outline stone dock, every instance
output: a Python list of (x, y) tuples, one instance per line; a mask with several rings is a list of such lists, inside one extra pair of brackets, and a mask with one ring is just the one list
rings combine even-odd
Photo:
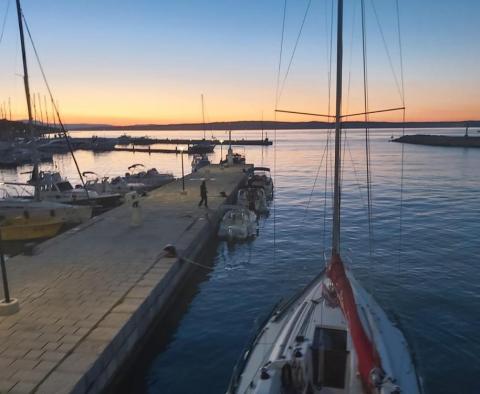
[[(32, 256), (17, 256), (7, 261), (11, 295), (19, 300), (20, 311), (14, 315), (0, 317), (0, 393), (98, 393), (108, 385), (138, 348), (140, 342), (158, 316), (171, 304), (192, 270), (200, 269), (195, 262), (215, 234), (222, 212), (222, 205), (232, 202), (237, 189), (245, 180), (244, 166), (233, 166), (228, 168), (212, 165), (186, 177), (184, 193), (181, 179), (156, 190), (140, 200), (142, 219), (140, 226), (132, 226), (132, 207), (128, 204), (111, 211), (38, 246)], [(207, 184), (209, 209), (198, 207), (200, 183), (204, 178)], [(178, 257), (167, 257), (163, 249), (168, 243), (176, 246)]]

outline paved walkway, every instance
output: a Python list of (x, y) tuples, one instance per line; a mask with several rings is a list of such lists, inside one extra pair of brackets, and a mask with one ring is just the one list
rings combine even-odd
[[(89, 222), (40, 245), (34, 256), (18, 256), (8, 261), (7, 266), (12, 296), (19, 299), (20, 312), (12, 316), (0, 317), (0, 393), (37, 393), (94, 392), (106, 384), (135, 345), (145, 326), (155, 312), (151, 305), (161, 306), (160, 299), (169, 287), (181, 285), (173, 278), (175, 264), (180, 264), (177, 259), (164, 257), (163, 247), (167, 244), (174, 244), (181, 255), (187, 255), (202, 234), (208, 221), (218, 220), (218, 208), (225, 200), (221, 193), (231, 194), (244, 178), (243, 166), (222, 169), (218, 166), (211, 166), (185, 178), (186, 193), (182, 195), (182, 180), (176, 181), (153, 192), (140, 201), (144, 222), (138, 227), (131, 226), (132, 208), (125, 205), (96, 218)], [(203, 177), (207, 180), (210, 210), (198, 207), (200, 182)]]

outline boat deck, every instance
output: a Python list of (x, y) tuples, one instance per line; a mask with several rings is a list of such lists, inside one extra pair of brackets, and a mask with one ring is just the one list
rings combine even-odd
[[(100, 392), (108, 384), (132, 353), (157, 316), (164, 311), (184, 282), (188, 273), (199, 267), (187, 261), (197, 258), (215, 233), (222, 214), (221, 205), (232, 201), (221, 194), (232, 196), (245, 180), (244, 166), (238, 165), (224, 169), (214, 164), (184, 178), (186, 193), (182, 194), (182, 180), (178, 180), (152, 192), (140, 202), (143, 220), (140, 226), (132, 228), (132, 207), (124, 205), (109, 212), (40, 245), (32, 256), (17, 256), (7, 261), (11, 295), (19, 300), (21, 310), (14, 315), (0, 318), (0, 392), (30, 393)], [(206, 178), (210, 209), (198, 208), (200, 181)], [(184, 259), (166, 257), (163, 248), (168, 244), (173, 244)]]

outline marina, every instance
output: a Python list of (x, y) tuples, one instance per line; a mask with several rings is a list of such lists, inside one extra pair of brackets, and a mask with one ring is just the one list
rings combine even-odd
[[(173, 295), (179, 291), (189, 272), (198, 268), (195, 262), (216, 230), (222, 211), (222, 205), (232, 200), (239, 185), (246, 181), (244, 166), (229, 167), (209, 166), (185, 178), (185, 191), (181, 181), (170, 183), (141, 200), (140, 207), (122, 206), (39, 246), (31, 256), (18, 256), (8, 260), (10, 285), (21, 306), (20, 312), (12, 316), (0, 317), (2, 364), (12, 361), (10, 366), (0, 371), (1, 388), (6, 391), (15, 386), (40, 393), (101, 392), (133, 350), (154, 319), (168, 303), (174, 302)], [(209, 210), (197, 208), (199, 178), (207, 180), (209, 189)], [(141, 224), (132, 225), (132, 209), (141, 209)], [(169, 257), (163, 249), (168, 245), (174, 246), (179, 257)], [(112, 244), (117, 244), (115, 250), (110, 249)], [(65, 252), (72, 258), (65, 259)]]
[(479, 149), (478, 95), (473, 88), (479, 76), (470, 65), (478, 63), (478, 30), (473, 29), (480, 5), (468, 0), (436, 9), (416, 1), (254, 2), (250, 3), (127, 1), (113, 6), (107, 2), (38, 4), (33, 0), (6, 0), (0, 7), (0, 309), (0, 394), (425, 394), (478, 393), (479, 313), (478, 217)]

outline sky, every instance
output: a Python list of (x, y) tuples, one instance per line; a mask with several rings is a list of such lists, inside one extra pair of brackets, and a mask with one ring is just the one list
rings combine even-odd
[[(22, 0), (22, 8), (64, 122), (124, 124), (202, 122), (201, 94), (204, 94), (206, 121), (221, 121), (269, 119), (306, 121), (322, 119), (307, 116), (274, 114), (278, 79), (281, 93), (276, 107), (295, 111), (321, 113), (333, 112), (334, 83), (331, 88), (329, 109), (329, 53), (332, 0), (312, 0), (287, 77), (286, 72), (309, 0), (288, 0), (282, 54), (280, 79), (278, 74), (284, 0)], [(402, 63), (407, 121), (480, 119), (479, 27), (480, 3), (476, 0), (398, 0), (400, 11), (400, 41), (398, 32), (395, 0), (365, 0), (369, 111), (402, 106)], [(3, 37), (0, 43), (0, 105), (7, 107), (10, 98), (13, 119), (26, 118), (26, 108), (22, 78), (22, 69), (15, 0), (0, 0), (0, 30), (6, 15)], [(360, 0), (345, 0), (344, 32), (343, 113), (363, 111), (363, 78)], [(36, 107), (51, 116), (51, 108), (45, 109), (44, 98), (47, 94), (31, 45), (27, 44), (27, 52), (32, 92), (36, 93)], [(375, 116), (370, 120), (401, 120), (401, 113), (393, 112)], [(335, 64), (330, 79), (335, 80)]]

